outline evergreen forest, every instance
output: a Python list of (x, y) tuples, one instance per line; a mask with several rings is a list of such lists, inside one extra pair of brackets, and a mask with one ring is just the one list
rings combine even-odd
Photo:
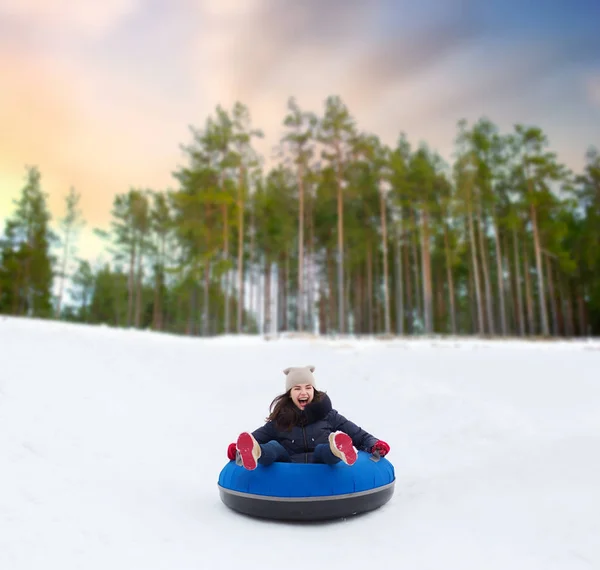
[(49, 212), (42, 174), (36, 166), (26, 166), (23, 186), (0, 237), (0, 314), (144, 329), (199, 336), (301, 332), (329, 335), (472, 335), (490, 337), (580, 337), (600, 334), (600, 153), (590, 146), (581, 172), (572, 172), (554, 151), (541, 127), (517, 124), (505, 133), (486, 117), (473, 124), (458, 120), (451, 164), (426, 144), (414, 145), (401, 130), (394, 146), (384, 144), (376, 134), (363, 131), (339, 96), (326, 98), (320, 113), (305, 111), (292, 96), (281, 118), (282, 138), (276, 145), (276, 159), (268, 162), (254, 150), (263, 133), (252, 121), (250, 109), (239, 101), (228, 110), (220, 106), (181, 144), (184, 166), (174, 165), (172, 188), (125, 188), (113, 198), (110, 227), (94, 231), (103, 238), (110, 262), (96, 266), (77, 255), (77, 243), (84, 221), (80, 208), (80, 192), (72, 187), (66, 196), (63, 216), (54, 221)]

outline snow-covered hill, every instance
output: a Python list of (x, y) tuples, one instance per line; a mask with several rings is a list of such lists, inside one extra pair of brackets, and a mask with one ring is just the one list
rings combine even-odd
[[(183, 570), (218, 568), (345, 568), (404, 568), (408, 570), (539, 570), (600, 568), (600, 342), (537, 343), (465, 341), (411, 341), (227, 338), (206, 340), (0, 317), (0, 570)], [(283, 367), (313, 363), (320, 388), (327, 390), (336, 409), (389, 443), (398, 481), (394, 498), (383, 508), (368, 515), (328, 524), (298, 525), (251, 520), (230, 511), (219, 501), (217, 476), (226, 461), (225, 448), (240, 431), (261, 425), (273, 397), (283, 389)]]

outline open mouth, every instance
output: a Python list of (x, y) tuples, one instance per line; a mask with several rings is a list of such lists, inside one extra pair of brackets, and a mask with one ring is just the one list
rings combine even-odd
[(304, 406), (308, 404), (308, 398), (306, 397), (304, 398), (299, 398), (298, 401), (301, 406)]

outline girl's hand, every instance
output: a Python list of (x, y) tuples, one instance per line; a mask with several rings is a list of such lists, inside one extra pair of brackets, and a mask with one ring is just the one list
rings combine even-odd
[(228, 459), (231, 460), (235, 460), (236, 458), (236, 451), (237, 451), (236, 447), (236, 443), (232, 443), (228, 446), (227, 455)]
[(388, 454), (390, 450), (390, 446), (385, 442), (381, 440), (378, 440), (372, 448), (370, 453), (375, 453), (375, 450), (379, 452), (380, 457), (383, 457)]

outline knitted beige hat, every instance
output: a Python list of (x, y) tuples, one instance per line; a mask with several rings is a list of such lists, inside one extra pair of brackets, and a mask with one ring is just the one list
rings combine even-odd
[(283, 370), (283, 371), (286, 376), (285, 392), (289, 391), (294, 386), (300, 384), (309, 384), (316, 388), (316, 384), (315, 379), (312, 373), (315, 369), (315, 366), (309, 365), (310, 366), (296, 367), (290, 367)]

